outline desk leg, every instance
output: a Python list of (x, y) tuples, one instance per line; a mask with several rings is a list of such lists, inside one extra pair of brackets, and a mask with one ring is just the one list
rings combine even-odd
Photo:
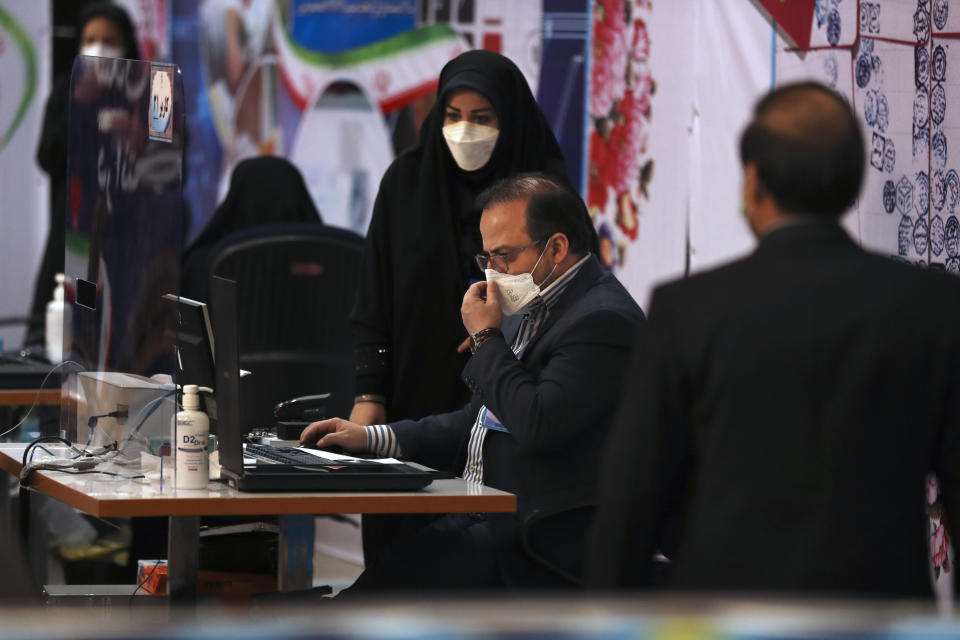
[(279, 516), (280, 529), (279, 534), (279, 566), (278, 587), (279, 591), (293, 591), (308, 590), (312, 588), (313, 580), (313, 570), (312, 565), (314, 541), (314, 516), (291, 515)]
[(195, 604), (197, 599), (198, 591), (199, 547), (199, 516), (170, 516), (169, 521), (167, 590), (170, 605)]

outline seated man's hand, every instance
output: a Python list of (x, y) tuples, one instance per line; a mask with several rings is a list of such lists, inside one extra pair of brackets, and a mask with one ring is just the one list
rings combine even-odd
[(309, 425), (301, 434), (300, 441), (302, 445), (315, 445), (322, 448), (327, 447), (338, 446), (349, 452), (363, 452), (367, 450), (367, 440), (366, 431), (363, 426), (338, 418), (332, 418), (315, 422)]
[(479, 281), (469, 287), (464, 296), (461, 309), (463, 324), (470, 335), (483, 329), (500, 327), (502, 323), (502, 313), (499, 301), (496, 282), (489, 282)]
[(386, 410), (384, 405), (378, 402), (366, 401), (355, 403), (349, 417), (349, 421), (361, 425), (385, 424), (386, 420)]

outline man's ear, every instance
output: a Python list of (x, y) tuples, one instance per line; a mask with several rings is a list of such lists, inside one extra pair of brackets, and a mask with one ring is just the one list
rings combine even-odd
[(566, 235), (562, 233), (555, 233), (548, 241), (547, 252), (554, 264), (558, 264), (566, 258), (569, 252), (569, 241)]

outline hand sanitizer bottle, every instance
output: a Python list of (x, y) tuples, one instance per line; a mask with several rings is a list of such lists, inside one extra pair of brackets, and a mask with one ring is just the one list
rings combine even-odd
[(72, 332), (71, 322), (72, 318), (72, 307), (65, 299), (65, 276), (62, 272), (55, 275), (56, 284), (52, 300), (48, 304), (46, 309), (45, 342), (47, 357), (51, 363), (58, 364), (63, 361), (65, 355), (69, 355)]
[(177, 489), (204, 489), (208, 486), (209, 474), (208, 440), (209, 436), (209, 420), (206, 414), (199, 410), (199, 389), (197, 385), (183, 385), (183, 409), (176, 414), (175, 458), (176, 472), (175, 481)]

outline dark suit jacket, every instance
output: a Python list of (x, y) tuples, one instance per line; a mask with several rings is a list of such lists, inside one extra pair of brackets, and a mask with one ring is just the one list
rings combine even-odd
[(600, 586), (644, 584), (649, 578), (651, 554), (659, 547), (674, 559), (673, 584), (700, 589), (803, 590), (889, 594), (930, 594), (924, 486), (926, 472), (937, 471), (954, 533), (960, 530), (960, 282), (947, 275), (929, 272), (860, 250), (837, 224), (816, 222), (779, 228), (765, 237), (752, 255), (722, 268), (658, 288), (651, 299), (650, 316), (625, 385), (629, 389), (615, 419), (600, 489), (603, 497), (590, 550), (588, 582)]
[[(621, 386), (622, 376), (643, 314), (627, 290), (592, 257), (584, 263), (518, 360), (510, 350), (520, 319), (511, 317), (504, 327), (505, 338), (495, 337), (485, 342), (464, 368), (462, 378), (473, 392), (473, 401), (460, 410), (414, 421), (392, 423), (405, 458), (461, 473), (466, 459), (466, 440), (483, 403), (504, 423), (509, 433), (490, 431), (484, 440), (484, 484), (518, 495), (518, 513), (490, 517), (495, 541), (500, 549), (501, 570), (508, 584), (523, 583), (528, 575), (518, 552), (521, 529), (525, 520), (585, 505), (594, 501), (597, 469), (603, 443)], [(583, 512), (572, 518), (545, 519), (536, 533), (540, 552), (575, 575), (580, 571), (588, 514)]]

